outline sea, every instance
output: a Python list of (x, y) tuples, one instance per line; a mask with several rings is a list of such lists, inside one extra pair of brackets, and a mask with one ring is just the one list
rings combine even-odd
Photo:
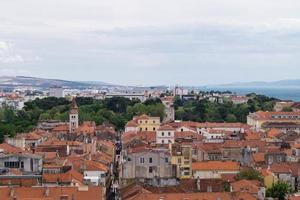
[(296, 101), (300, 102), (300, 87), (292, 87), (294, 88), (286, 87), (281, 87), (283, 88), (277, 87), (231, 87), (225, 88), (227, 87), (205, 87), (204, 90), (207, 91), (215, 90), (216, 91), (230, 91), (237, 94), (242, 95), (253, 93), (265, 95), (267, 96), (276, 98), (282, 100), (289, 100)]

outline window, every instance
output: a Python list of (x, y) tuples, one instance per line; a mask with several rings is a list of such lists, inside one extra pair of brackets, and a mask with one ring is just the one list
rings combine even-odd
[(153, 159), (152, 161), (152, 157), (149, 158), (149, 163), (152, 163)]
[(183, 132), (183, 128), (181, 128), (181, 132)]
[(171, 136), (171, 134), (172, 133), (168, 132), (168, 136)]
[(273, 162), (273, 158), (274, 157), (270, 156), (268, 158), (268, 164), (272, 164)]
[(207, 186), (207, 192), (212, 192), (212, 186)]
[(277, 157), (277, 162), (282, 162), (281, 156), (279, 154)]
[(18, 162), (5, 162), (4, 164), (5, 168), (19, 168), (19, 164), (21, 163)]
[(189, 171), (185, 171), (184, 174), (185, 176), (189, 176), (190, 175)]
[(142, 131), (142, 128), (140, 128), (140, 131)]
[(169, 159), (167, 158), (165, 158), (165, 162), (168, 163)]
[(155, 121), (153, 121), (153, 124), (155, 124)]
[(171, 143), (173, 142), (170, 140), (168, 140), (169, 145)]
[(154, 126), (153, 131), (155, 131), (155, 127)]
[(164, 136), (164, 132), (162, 132), (161, 135)]
[(145, 122), (146, 123), (148, 123), (147, 119)]
[(144, 157), (140, 158), (140, 163), (144, 163), (144, 158), (142, 158)]
[(180, 165), (181, 161), (181, 158), (178, 158), (178, 162)]
[(24, 163), (25, 162), (21, 161), (21, 169), (24, 169)]
[(148, 129), (149, 128), (145, 128), (146, 132)]
[(149, 167), (149, 173), (152, 173), (153, 171), (153, 167)]
[(162, 140), (162, 144), (164, 144), (164, 140)]

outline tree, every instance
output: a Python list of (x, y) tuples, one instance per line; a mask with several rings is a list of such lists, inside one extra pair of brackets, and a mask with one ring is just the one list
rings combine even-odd
[(267, 189), (266, 194), (267, 198), (268, 197), (278, 198), (280, 200), (284, 200), (287, 194), (289, 194), (291, 191), (291, 189), (289, 185), (285, 182), (280, 181), (278, 182), (274, 184), (273, 184), (271, 188)]
[(294, 110), (290, 107), (285, 107), (281, 110), (284, 112), (292, 112)]
[(126, 98), (120, 97), (115, 97), (111, 98), (105, 99), (105, 107), (108, 109), (118, 113), (125, 113), (127, 108), (128, 105), (129, 107), (130, 101), (130, 100)]
[(146, 105), (153, 105), (158, 104), (163, 102), (158, 98), (150, 98), (148, 99), (143, 103)]
[(263, 181), (263, 177), (262, 176), (259, 172), (252, 168), (245, 170), (240, 172), (236, 177), (237, 180), (243, 180), (241, 179), (252, 180)]
[(227, 121), (225, 122), (236, 122), (237, 120), (236, 116), (233, 114), (229, 114), (227, 115), (225, 120)]
[(15, 126), (11, 124), (0, 124), (0, 143), (2, 143), (4, 139), (4, 135), (5, 136), (7, 135), (11, 137), (15, 135)]

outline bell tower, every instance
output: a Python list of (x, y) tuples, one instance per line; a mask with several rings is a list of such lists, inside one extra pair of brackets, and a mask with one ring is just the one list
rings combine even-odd
[(70, 106), (69, 121), (69, 133), (74, 133), (75, 131), (78, 127), (79, 116), (78, 113), (78, 107), (76, 102), (75, 97), (72, 99), (71, 108)]

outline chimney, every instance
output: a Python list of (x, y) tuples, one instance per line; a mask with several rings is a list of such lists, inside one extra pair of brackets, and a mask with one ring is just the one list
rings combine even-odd
[(14, 190), (11, 186), (10, 189), (9, 194), (11, 198), (14, 198), (15, 191)]
[(197, 189), (200, 193), (201, 187), (200, 182), (200, 178), (198, 176), (197, 181)]
[(50, 191), (48, 187), (45, 187), (45, 196), (48, 197), (49, 197)]

